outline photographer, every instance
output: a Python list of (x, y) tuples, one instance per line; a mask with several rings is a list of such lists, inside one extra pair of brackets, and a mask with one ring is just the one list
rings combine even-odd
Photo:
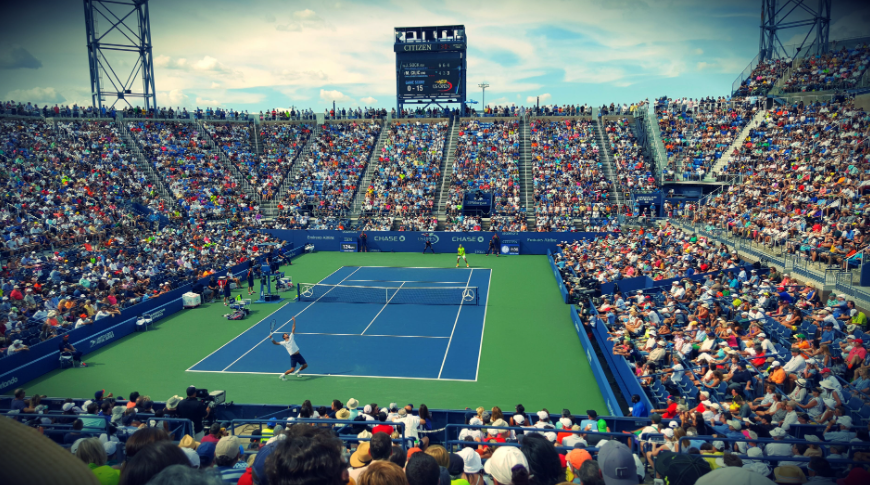
[(193, 437), (197, 441), (202, 441), (204, 436), (203, 421), (208, 415), (210, 410), (206, 403), (197, 399), (197, 389), (193, 386), (189, 386), (186, 392), (187, 398), (178, 405), (176, 412), (179, 418), (189, 419), (193, 423), (195, 436)]

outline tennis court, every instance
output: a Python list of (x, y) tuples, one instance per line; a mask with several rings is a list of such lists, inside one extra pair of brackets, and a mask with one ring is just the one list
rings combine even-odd
[(315, 285), (303, 285), (301, 299), (286, 304), (186, 370), (194, 372), (265, 374), (280, 374), (289, 368), (290, 358), (283, 348), (272, 344), (267, 338), (275, 321), (274, 339), (280, 341), (281, 334), (290, 330), (292, 316), (297, 320), (297, 342), (309, 366), (303, 376), (343, 376), (477, 381), (491, 274), (491, 269), (411, 268), (363, 266), (343, 266)]

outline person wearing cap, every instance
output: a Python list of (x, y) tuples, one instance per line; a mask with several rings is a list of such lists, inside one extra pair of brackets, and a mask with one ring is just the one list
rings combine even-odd
[(788, 393), (793, 390), (794, 382), (799, 378), (801, 373), (805, 370), (806, 366), (805, 358), (801, 354), (801, 350), (795, 347), (791, 347), (791, 359), (782, 367), (788, 376), (787, 380), (785, 382)]
[[(503, 446), (497, 448), (484, 465), (484, 470), (486, 474), (492, 477), (494, 484), (501, 485), (512, 485), (514, 477), (518, 474), (521, 476), (528, 477), (529, 471), (529, 464), (527, 459), (519, 448)], [(412, 483), (409, 485), (416, 485)]]
[(237, 436), (224, 436), (216, 443), (214, 463), (215, 465), (215, 471), (226, 484), (233, 484), (237, 483), (247, 468), (247, 463), (240, 460), (243, 456), (241, 441)]
[(463, 461), (463, 465), (462, 478), (470, 484), (468, 485), (484, 485), (485, 482), (482, 473), (483, 468), (480, 456), (472, 447), (465, 447), (456, 453)]
[(825, 441), (834, 442), (848, 442), (857, 436), (857, 433), (851, 431), (853, 423), (851, 416), (837, 416), (836, 422), (832, 421), (828, 423), (823, 433)]
[(790, 438), (785, 430), (779, 427), (776, 427), (770, 430), (770, 435), (774, 442), (769, 443), (764, 446), (764, 452), (766, 456), (776, 456), (778, 457), (793, 456), (792, 449), (792, 445), (787, 443), (782, 443), (782, 440)]
[(599, 449), (597, 459), (603, 480), (606, 485), (636, 485), (639, 481), (640, 476), (637, 462), (634, 455), (628, 447), (622, 442), (610, 440), (603, 444)]

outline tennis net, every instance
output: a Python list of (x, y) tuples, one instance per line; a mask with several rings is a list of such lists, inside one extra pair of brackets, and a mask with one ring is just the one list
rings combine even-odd
[(478, 287), (474, 286), (446, 287), (380, 287), (316, 284), (303, 284), (297, 285), (299, 301), (353, 303), (440, 305), (479, 305)]

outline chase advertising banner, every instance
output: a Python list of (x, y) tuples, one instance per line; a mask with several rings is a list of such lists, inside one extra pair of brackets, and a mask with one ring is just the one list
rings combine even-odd
[[(454, 232), (366, 231), (368, 250), (374, 252), (422, 252), (427, 238), (431, 241), (437, 253), (455, 253), (460, 243), (464, 246), (468, 254), (485, 254), (494, 232)], [(608, 233), (582, 232), (498, 232), (500, 240), (497, 250), (504, 254), (521, 254), (546, 255), (548, 250), (555, 251), (557, 244), (564, 241), (571, 242), (575, 240), (592, 239)], [(317, 251), (340, 251), (343, 243), (358, 243), (361, 231), (317, 230), (264, 230), (264, 232), (291, 243), (298, 248), (312, 243)]]

